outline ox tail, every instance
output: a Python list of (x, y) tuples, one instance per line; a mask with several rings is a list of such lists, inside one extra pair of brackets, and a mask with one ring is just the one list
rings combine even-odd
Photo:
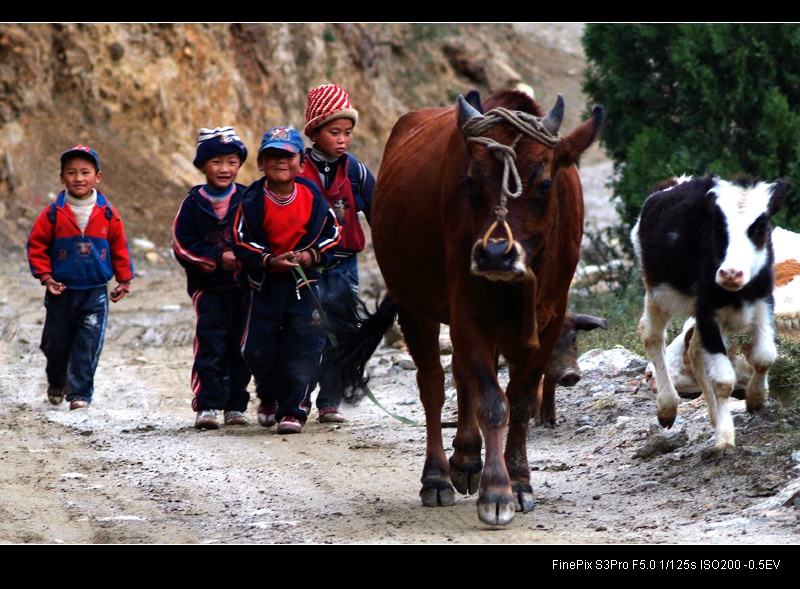
[(319, 376), (320, 388), (327, 386), (331, 390), (343, 391), (365, 387), (369, 379), (365, 374), (367, 364), (387, 331), (392, 327), (398, 311), (397, 306), (387, 293), (381, 301), (374, 312), (370, 312), (362, 301), (359, 306), (358, 318), (355, 329), (335, 330), (335, 345), (327, 354)]

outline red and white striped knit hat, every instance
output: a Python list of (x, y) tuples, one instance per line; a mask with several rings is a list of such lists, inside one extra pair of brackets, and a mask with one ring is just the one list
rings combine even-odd
[(341, 118), (349, 118), (356, 124), (358, 120), (358, 112), (352, 107), (348, 92), (336, 84), (323, 84), (311, 90), (308, 95), (305, 113), (306, 124), (304, 131), (307, 136), (317, 128), (333, 120)]

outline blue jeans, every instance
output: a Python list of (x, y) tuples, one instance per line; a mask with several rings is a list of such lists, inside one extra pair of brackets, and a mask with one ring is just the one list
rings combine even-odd
[[(317, 282), (320, 302), (325, 312), (324, 326), (334, 331), (355, 329), (359, 279), (357, 254), (344, 259), (334, 267), (324, 272), (322, 278)], [(329, 385), (320, 385), (320, 390), (317, 396), (316, 403), (317, 408), (329, 406), (338, 407), (345, 391), (331, 389)], [(320, 367), (321, 371), (325, 370), (325, 354), (334, 347), (330, 339), (327, 335), (321, 352), (322, 356)], [(318, 382), (313, 382), (309, 390), (313, 391)]]
[(40, 347), (46, 358), (46, 373), (49, 386), (66, 390), (66, 400), (81, 399), (91, 403), (94, 389), (94, 378), (104, 340), (108, 311), (107, 285), (84, 290), (68, 289), (57, 295), (45, 294), (44, 304), (46, 312)]

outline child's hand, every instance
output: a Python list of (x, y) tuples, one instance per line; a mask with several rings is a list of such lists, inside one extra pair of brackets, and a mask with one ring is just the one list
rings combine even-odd
[(310, 267), (312, 263), (312, 258), (311, 254), (307, 251), (302, 251), (298, 252), (294, 252), (294, 259), (301, 268), (306, 269)]
[(130, 292), (130, 282), (126, 283), (118, 283), (115, 289), (110, 292), (109, 299), (115, 303), (122, 299), (126, 294)]
[(294, 252), (287, 252), (270, 257), (269, 262), (269, 266), (275, 268), (285, 268), (289, 269), (298, 266), (294, 258), (295, 254)]
[(44, 285), (46, 286), (48, 292), (53, 295), (60, 295), (67, 288), (65, 284), (58, 282), (51, 278), (50, 278), (45, 281)]
[(221, 265), (224, 270), (230, 271), (235, 269), (235, 261), (236, 259), (234, 253), (231, 251), (224, 251), (221, 257)]

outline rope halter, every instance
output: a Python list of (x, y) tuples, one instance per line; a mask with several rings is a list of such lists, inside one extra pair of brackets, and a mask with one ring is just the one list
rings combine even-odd
[[(495, 220), (483, 238), (483, 248), (487, 248), (490, 237), (498, 226), (502, 226), (506, 233), (508, 246), (503, 254), (508, 254), (512, 248), (513, 236), (507, 221), (507, 198), (518, 198), (522, 192), (522, 185), (516, 163), (516, 146), (524, 134), (552, 150), (560, 142), (560, 137), (550, 132), (544, 125), (541, 118), (525, 112), (513, 111), (498, 106), (481, 116), (476, 116), (467, 120), (462, 127), (462, 131), (467, 137), (468, 141), (482, 145), (500, 161), (503, 166), (500, 203), (495, 209)], [(481, 135), (489, 128), (504, 121), (508, 122), (519, 131), (510, 146), (504, 145), (491, 138)], [(514, 191), (510, 189), (513, 181)]]

